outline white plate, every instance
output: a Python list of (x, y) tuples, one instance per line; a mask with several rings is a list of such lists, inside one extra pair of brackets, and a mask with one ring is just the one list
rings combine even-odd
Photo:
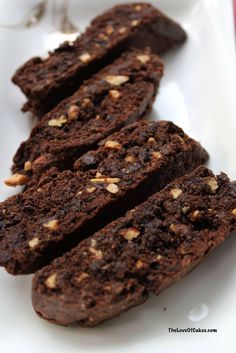
[[(174, 352), (189, 353), (210, 352), (219, 353), (235, 353), (236, 281), (236, 266), (235, 261), (236, 237), (231, 237), (192, 273), (157, 298), (152, 298), (144, 305), (130, 311), (120, 318), (112, 320), (95, 329), (67, 328), (60, 327), (39, 319), (32, 310), (30, 300), (31, 276), (13, 277), (9, 275), (1, 268), (0, 272), (1, 287), (0, 294), (0, 351), (6, 353), (67, 353), (78, 352), (97, 353), (101, 352), (170, 353)], [(188, 32), (189, 40), (183, 47), (165, 56), (166, 70), (153, 116), (171, 120), (183, 127), (186, 131), (203, 143), (212, 156), (209, 165), (215, 172), (226, 171), (232, 178), (236, 178), (235, 162), (236, 142), (235, 138), (236, 128), (236, 80), (232, 7), (231, 0), (161, 0), (152, 2), (181, 23)], [(17, 31), (0, 29), (0, 73), (1, 77), (0, 100), (1, 127), (0, 132), (0, 193), (2, 201), (11, 193), (3, 185), (2, 180), (8, 175), (12, 157), (18, 145), (29, 133), (32, 122), (20, 112), (19, 108), (24, 101), (23, 95), (10, 82), (10, 77), (19, 64), (36, 54), (45, 55), (48, 48), (58, 40), (57, 36), (49, 35), (51, 28), (45, 18), (43, 23), (26, 31), (21, 30)], [(71, 17), (83, 28), (91, 18), (118, 1), (92, 0), (71, 2)], [(216, 328), (218, 333), (169, 333), (168, 328)], [(0, 4), (0, 12), (4, 5), (2, 0)]]

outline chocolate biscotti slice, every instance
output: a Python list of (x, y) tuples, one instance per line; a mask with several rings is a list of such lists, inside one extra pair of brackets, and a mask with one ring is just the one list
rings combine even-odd
[(45, 59), (38, 57), (33, 58), (20, 67), (13, 77), (13, 82), (20, 87), (29, 100), (23, 108), (24, 112), (29, 110), (36, 114), (41, 115), (50, 110), (63, 99), (72, 94), (82, 82), (107, 64), (111, 62), (123, 52), (133, 47), (144, 48), (147, 46), (151, 47), (154, 52), (159, 54), (186, 40), (186, 35), (180, 26), (152, 6), (146, 3), (136, 3), (134, 4), (125, 4), (114, 7), (110, 10), (93, 20), (91, 24), (83, 34), (77, 38), (75, 42), (63, 44)]
[(204, 167), (200, 167), (191, 174), (176, 180), (161, 191), (149, 198), (147, 202), (143, 203), (127, 213), (123, 218), (118, 219), (81, 243), (71, 251), (53, 261), (50, 265), (37, 272), (33, 279), (32, 298), (34, 309), (40, 316), (50, 321), (63, 325), (78, 324), (84, 326), (94, 326), (144, 302), (151, 293), (158, 294), (188, 273), (195, 267), (216, 247), (225, 240), (236, 227), (236, 184), (230, 182), (225, 174), (214, 176), (212, 172)]
[(34, 184), (44, 171), (48, 170), (51, 166), (56, 166), (59, 170), (70, 169), (77, 158), (90, 149), (95, 148), (99, 141), (120, 128), (145, 116), (151, 107), (163, 73), (163, 65), (157, 56), (151, 53), (149, 49), (139, 50), (133, 50), (125, 53), (113, 63), (102, 70), (86, 82), (82, 86), (73, 96), (62, 102), (42, 119), (38, 123), (32, 131), (27, 141), (23, 142), (14, 156), (13, 176), (6, 180), (7, 185), (14, 186), (18, 184)]
[(147, 198), (151, 194), (162, 188), (173, 179), (193, 169), (204, 162), (208, 156), (204, 149), (195, 141), (191, 139), (179, 128), (170, 122), (152, 122), (142, 121), (129, 126), (114, 134), (102, 142), (102, 146), (95, 151), (87, 153), (76, 162), (77, 171), (65, 171), (60, 173), (54, 168), (43, 175), (36, 189), (32, 188), (11, 198), (0, 204), (0, 264), (5, 267), (11, 273), (16, 274), (33, 272), (70, 248), (76, 245), (84, 238), (90, 235)]

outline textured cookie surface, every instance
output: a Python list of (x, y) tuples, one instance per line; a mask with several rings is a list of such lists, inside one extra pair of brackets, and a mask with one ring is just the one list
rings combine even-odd
[(73, 43), (65, 43), (52, 53), (45, 60), (37, 57), (30, 60), (21, 67), (17, 71), (13, 78), (13, 82), (19, 86), (28, 98), (28, 101), (23, 109), (30, 110), (39, 115), (50, 110), (61, 100), (72, 94), (78, 87), (84, 79), (86, 79), (113, 60), (123, 52), (133, 47), (145, 48), (147, 46), (151, 47), (157, 54), (165, 51), (182, 42), (186, 39), (186, 35), (180, 26), (157, 10), (149, 4), (139, 3), (141, 4), (126, 4), (117, 6), (108, 11), (94, 20), (85, 32)]
[(143, 201), (150, 195), (163, 187), (176, 177), (185, 173), (204, 163), (208, 156), (205, 150), (195, 141), (191, 139), (179, 128), (170, 122), (150, 122), (143, 121), (131, 125), (108, 137), (97, 150), (89, 152), (76, 161), (75, 166), (78, 170), (74, 172), (70, 171), (58, 172), (54, 167), (43, 175), (36, 189), (32, 188), (7, 200), (0, 205), (0, 263), (10, 272), (15, 274), (32, 272), (41, 267), (57, 256), (78, 243), (84, 238), (91, 234), (139, 203)]
[(13, 168), (14, 176), (7, 181), (8, 185), (25, 184), (34, 185), (43, 172), (55, 165), (59, 170), (70, 169), (75, 159), (96, 146), (99, 141), (120, 128), (145, 116), (151, 107), (163, 73), (163, 66), (158, 57), (147, 50), (132, 50), (124, 54), (113, 63), (95, 75), (89, 80), (71, 97), (66, 100), (40, 120), (32, 131), (28, 140), (22, 143), (15, 155)]
[(34, 308), (39, 315), (46, 319), (63, 325), (78, 324), (84, 326), (94, 326), (125, 311), (145, 301), (150, 293), (158, 294), (188, 273), (199, 263), (204, 259), (206, 255), (227, 238), (236, 227), (236, 183), (230, 183), (226, 175), (222, 174), (217, 177), (204, 167), (200, 167), (191, 174), (176, 180), (161, 191), (149, 198), (147, 202), (143, 203), (127, 213), (125, 217), (116, 220), (89, 238), (83, 241), (70, 252), (55, 260), (48, 266), (37, 272), (33, 280), (32, 298)]

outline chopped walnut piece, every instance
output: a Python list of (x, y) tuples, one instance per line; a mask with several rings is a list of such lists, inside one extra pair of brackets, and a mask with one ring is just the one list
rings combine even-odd
[(179, 245), (178, 252), (183, 255), (187, 253), (188, 253), (188, 251), (184, 245), (181, 245), (180, 247)]
[(87, 92), (88, 90), (88, 86), (87, 85), (83, 85), (85, 86), (81, 87), (81, 89), (83, 92)]
[(80, 275), (75, 277), (76, 282), (79, 284), (85, 279), (89, 277), (89, 274), (85, 272), (82, 272)]
[(92, 56), (88, 53), (83, 53), (83, 54), (79, 56), (80, 61), (84, 63), (87, 63), (91, 61), (92, 60)]
[(141, 54), (137, 56), (137, 58), (140, 62), (144, 64), (148, 62), (149, 60), (150, 62), (150, 56), (146, 54)]
[(112, 183), (110, 183), (106, 188), (107, 191), (113, 194), (114, 194), (118, 193), (119, 189), (119, 188), (116, 184)]
[(38, 245), (39, 243), (39, 239), (36, 237), (32, 239), (28, 242), (28, 246), (31, 248), (29, 249), (32, 249)]
[(64, 115), (60, 116), (60, 117), (56, 119), (52, 119), (48, 121), (48, 125), (52, 127), (62, 127), (62, 125), (67, 123), (67, 120), (65, 116)]
[(109, 75), (104, 78), (105, 81), (112, 85), (117, 86), (121, 85), (126, 82), (129, 81), (130, 78), (128, 76), (122, 75)]
[(200, 219), (201, 215), (199, 210), (196, 210), (190, 214), (190, 218), (192, 221), (196, 221), (196, 220)]
[[(100, 33), (99, 35), (99, 39), (107, 41), (108, 40), (108, 36), (103, 33)], [(100, 46), (100, 45), (99, 44), (99, 46)]]
[(83, 108), (86, 108), (92, 105), (90, 104), (92, 103), (90, 98), (84, 98), (81, 105), (82, 105)]
[(133, 239), (138, 237), (140, 235), (140, 231), (137, 229), (133, 227), (125, 229), (123, 229), (118, 233), (124, 238), (129, 241), (133, 240)]
[(135, 212), (135, 210), (133, 209), (129, 211), (128, 210), (127, 215), (128, 217), (132, 217)]
[(134, 27), (139, 25), (140, 21), (138, 20), (132, 20), (131, 23), (132, 26)]
[(136, 268), (141, 269), (143, 266), (144, 265), (143, 260), (142, 262), (139, 258), (139, 260), (137, 260), (136, 264)]
[(102, 265), (102, 269), (108, 269), (110, 266), (109, 262), (108, 264), (107, 264), (103, 266)]
[(170, 190), (171, 196), (172, 194), (173, 199), (177, 199), (182, 193), (182, 190), (177, 188), (174, 188)]
[(135, 5), (134, 7), (135, 11), (141, 11), (142, 10), (142, 6), (140, 5)]
[(110, 90), (109, 92), (109, 96), (114, 99), (118, 99), (120, 97), (121, 93), (117, 90)]
[(30, 161), (26, 161), (24, 164), (24, 171), (30, 171), (32, 168), (32, 163)]
[(106, 32), (109, 36), (110, 35), (114, 32), (114, 28), (113, 27), (109, 25), (109, 26), (106, 27)]
[(96, 189), (96, 187), (89, 187), (85, 190), (89, 193), (93, 193)]
[(190, 210), (190, 207), (188, 206), (186, 206), (182, 208), (182, 213), (185, 214)]
[(184, 267), (188, 266), (192, 259), (190, 255), (185, 255), (187, 256), (184, 256), (183, 260), (181, 262), (183, 267)]
[(152, 156), (156, 159), (160, 159), (162, 156), (163, 155), (159, 152), (157, 151), (153, 151), (155, 152), (152, 152)]
[(158, 261), (162, 259), (162, 255), (158, 254), (156, 257), (157, 262)]
[(105, 287), (104, 285), (104, 290), (109, 291), (111, 291), (112, 287), (110, 285), (106, 285)]
[(98, 260), (103, 258), (102, 251), (100, 250), (98, 250), (93, 247), (89, 247), (89, 250), (91, 254), (92, 254), (94, 258), (98, 259)]
[(122, 146), (119, 142), (110, 140), (107, 140), (104, 146), (105, 148), (110, 149), (120, 150), (122, 147)]
[(190, 228), (186, 224), (180, 223), (172, 223), (169, 228), (173, 232), (177, 235), (181, 237), (189, 234)]
[(79, 107), (76, 105), (71, 105), (68, 110), (68, 116), (70, 120), (74, 120), (78, 119), (79, 115)]
[(179, 233), (180, 228), (181, 230), (181, 225), (172, 223), (169, 228), (169, 229), (175, 233)]
[(234, 217), (236, 217), (236, 208), (231, 211), (233, 212), (231, 212)]
[(54, 219), (53, 219), (51, 220), (50, 220), (42, 225), (44, 226), (44, 227), (52, 231), (56, 231), (58, 228), (59, 224), (58, 220)]
[(152, 137), (150, 137), (147, 142), (150, 143), (154, 143), (155, 141), (156, 140)]
[(178, 228), (178, 226), (176, 224), (172, 223), (169, 228), (170, 228), (171, 231), (176, 232)]
[(121, 27), (118, 31), (118, 33), (122, 34), (126, 32), (128, 28), (126, 27)]
[(118, 183), (120, 180), (120, 178), (112, 178), (106, 177), (104, 178), (98, 178), (90, 179), (91, 182), (96, 183)]
[(135, 157), (132, 155), (128, 156), (125, 158), (125, 160), (128, 164), (129, 163), (135, 163), (136, 161)]
[(96, 239), (93, 239), (92, 237), (91, 242), (91, 247), (95, 248), (93, 247), (95, 247), (97, 243)]
[(47, 288), (52, 289), (56, 287), (56, 283), (57, 275), (56, 273), (52, 274), (45, 280), (45, 283), (46, 287), (49, 287)]
[(215, 192), (218, 188), (219, 187), (217, 182), (215, 178), (213, 177), (211, 177), (208, 181), (207, 183), (210, 188), (212, 192)]
[(27, 183), (28, 181), (28, 176), (21, 174), (16, 173), (16, 174), (13, 175), (6, 179), (4, 182), (7, 186), (15, 187), (19, 185), (23, 185)]

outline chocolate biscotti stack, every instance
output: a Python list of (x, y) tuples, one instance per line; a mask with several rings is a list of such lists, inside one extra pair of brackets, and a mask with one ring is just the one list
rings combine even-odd
[(33, 272), (47, 263), (53, 258), (64, 252), (111, 221), (139, 203), (145, 200), (148, 196), (162, 188), (176, 177), (184, 174), (205, 162), (208, 156), (204, 149), (198, 143), (191, 139), (179, 128), (172, 123), (163, 121), (159, 122), (147, 122), (143, 121), (124, 128), (102, 142), (101, 147), (84, 155), (75, 163), (75, 167), (78, 171), (66, 171), (59, 173), (54, 167), (43, 175), (36, 188), (32, 188), (25, 192), (12, 197), (7, 200), (0, 205), (0, 264), (13, 274), (28, 273)]
[(236, 184), (229, 181), (225, 173), (217, 176), (201, 165), (207, 161), (209, 155), (200, 144), (185, 134), (183, 130), (171, 122), (163, 121), (156, 122), (143, 120), (150, 110), (158, 90), (163, 73), (163, 64), (157, 55), (186, 40), (186, 35), (180, 26), (147, 3), (136, 3), (117, 6), (93, 20), (87, 30), (72, 43), (64, 43), (45, 59), (33, 58), (20, 68), (12, 78), (29, 99), (22, 110), (29, 110), (41, 117), (27, 140), (21, 144), (14, 157), (13, 175), (5, 181), (8, 186), (25, 185), (22, 192), (9, 198), (0, 204), (0, 264), (10, 273), (16, 275), (36, 272), (33, 280), (32, 299), (35, 311), (43, 318), (62, 325), (94, 326), (144, 302), (151, 293), (158, 294), (189, 272), (210, 252), (228, 237), (236, 227)]
[(123, 52), (133, 47), (144, 48), (148, 46), (156, 53), (161, 54), (176, 45), (185, 41), (186, 35), (182, 28), (176, 23), (149, 4), (145, 3), (134, 3), (116, 6), (93, 20), (87, 30), (72, 43), (64, 43), (45, 59), (37, 57), (30, 60), (17, 70), (12, 81), (20, 87), (28, 99), (27, 103), (23, 106), (24, 111), (31, 111), (36, 114), (41, 115), (54, 107), (62, 99), (67, 97), (73, 93), (83, 81), (116, 58)]
[(7, 185), (13, 186), (26, 184), (31, 185), (35, 184), (43, 172), (54, 166), (61, 170), (70, 169), (77, 158), (89, 150), (96, 147), (99, 141), (115, 131), (130, 123), (145, 117), (149, 111), (156, 95), (163, 72), (163, 64), (156, 55), (151, 53), (149, 49), (141, 50), (134, 49), (125, 53), (118, 59), (85, 82), (73, 96), (65, 100), (40, 120), (33, 129), (28, 140), (22, 143), (14, 157), (14, 164), (12, 168), (14, 175), (6, 180)]
[(216, 177), (206, 167), (201, 167), (191, 174), (178, 179), (140, 205), (81, 243), (77, 247), (38, 272), (33, 279), (32, 299), (35, 311), (43, 318), (62, 325), (78, 324), (84, 326), (94, 326), (127, 310), (144, 302), (151, 293), (158, 294), (184, 276), (200, 263), (204, 258), (229, 236), (232, 231), (236, 229), (236, 184), (230, 182), (224, 173)]

